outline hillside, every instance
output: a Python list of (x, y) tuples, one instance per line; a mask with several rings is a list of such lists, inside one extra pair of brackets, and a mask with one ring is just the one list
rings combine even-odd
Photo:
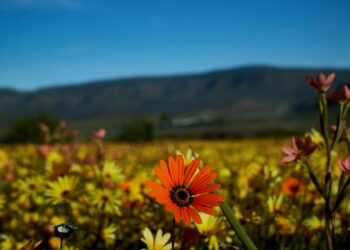
[(16, 118), (47, 112), (67, 121), (75, 127), (86, 131), (98, 127), (106, 127), (115, 132), (119, 125), (134, 118), (145, 117), (157, 121), (160, 113), (167, 113), (172, 119), (172, 123), (163, 131), (184, 131), (184, 133), (195, 133), (199, 131), (221, 133), (258, 133), (262, 129), (298, 131), (304, 123), (314, 124), (317, 119), (312, 115), (316, 110), (316, 99), (317, 94), (307, 83), (305, 79), (306, 75), (315, 75), (321, 71), (327, 72), (334, 70), (337, 74), (336, 83), (350, 83), (350, 70), (325, 69), (302, 69), (263, 67), (243, 67), (228, 70), (214, 71), (202, 74), (184, 75), (164, 77), (145, 77), (97, 81), (84, 84), (61, 87), (46, 88), (31, 92), (23, 92), (6, 89), (0, 90), (0, 127), (4, 128), (13, 122)]

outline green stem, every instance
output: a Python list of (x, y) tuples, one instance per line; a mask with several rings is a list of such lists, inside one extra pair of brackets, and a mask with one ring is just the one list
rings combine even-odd
[(321, 132), (324, 138), (326, 149), (327, 158), (326, 169), (324, 188), (325, 210), (325, 230), (327, 242), (327, 250), (333, 250), (333, 237), (332, 214), (329, 203), (330, 203), (331, 179), (332, 179), (331, 172), (331, 153), (335, 144), (337, 136), (339, 129), (340, 118), (342, 117), (341, 112), (341, 106), (339, 111), (337, 125), (337, 130), (333, 138), (331, 146), (329, 145), (328, 136), (328, 112), (327, 101), (325, 92), (320, 92), (319, 104), (320, 118)]
[(257, 248), (251, 239), (246, 232), (243, 227), (237, 219), (231, 209), (227, 203), (228, 202), (223, 201), (220, 207), (223, 213), (227, 219), (231, 226), (237, 234), (239, 238), (248, 250), (257, 250)]
[(323, 92), (321, 93), (320, 94), (319, 104), (320, 118), (321, 132), (324, 138), (326, 146), (327, 152), (329, 148), (328, 137), (328, 124), (327, 126), (328, 120), (328, 114), (327, 103), (326, 94)]
[(308, 162), (304, 162), (306, 163), (300, 161), (299, 164), (306, 167), (308, 171), (310, 178), (312, 182), (322, 197), (324, 197), (324, 194), (322, 189), (317, 179), (317, 178), (311, 168)]
[(333, 250), (334, 243), (333, 238), (333, 228), (332, 217), (332, 213), (330, 210), (328, 203), (326, 203), (325, 208), (325, 226), (327, 241), (327, 249), (329, 250)]
[(63, 244), (63, 238), (61, 238), (60, 245), (60, 250), (62, 250)]
[[(327, 157), (326, 170), (325, 180), (324, 189), (324, 197), (326, 201), (328, 198), (329, 189), (331, 177), (330, 169), (331, 167), (331, 153), (333, 144), (332, 142), (332, 146), (329, 145), (328, 136), (328, 109), (327, 104), (326, 93), (321, 91), (319, 101), (320, 122), (321, 129), (321, 133), (324, 139), (325, 143)], [(339, 127), (337, 125), (337, 131)], [(337, 115), (340, 116), (340, 114)]]
[[(334, 213), (338, 207), (339, 207), (345, 196), (348, 185), (349, 187), (350, 182), (350, 178), (349, 177), (343, 186), (342, 184), (344, 183), (339, 183), (339, 187), (337, 196), (336, 201), (332, 210), (332, 213)], [(343, 174), (342, 175), (343, 177)]]
[(171, 239), (171, 246), (172, 248), (170, 249), (174, 250), (175, 248), (175, 229), (176, 223), (174, 219), (173, 222), (172, 228)]

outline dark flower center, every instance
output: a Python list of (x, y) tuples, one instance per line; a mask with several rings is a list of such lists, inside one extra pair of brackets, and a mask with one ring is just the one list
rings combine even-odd
[(289, 187), (289, 188), (292, 193), (298, 193), (300, 190), (300, 188), (298, 184), (294, 184)]
[(104, 202), (108, 202), (109, 201), (109, 197), (105, 195), (102, 195), (102, 201)]
[(192, 194), (191, 190), (187, 188), (182, 185), (177, 185), (179, 186), (176, 186), (171, 190), (170, 195), (171, 200), (177, 205), (181, 207), (187, 207), (191, 204), (192, 200)]
[(61, 197), (66, 198), (70, 193), (70, 191), (68, 190), (63, 190), (61, 193)]

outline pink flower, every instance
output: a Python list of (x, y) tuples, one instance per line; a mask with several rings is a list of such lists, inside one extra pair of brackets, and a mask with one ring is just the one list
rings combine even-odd
[(326, 74), (320, 73), (315, 80), (312, 76), (307, 76), (307, 78), (306, 78), (310, 85), (311, 85), (315, 88), (320, 91), (326, 92), (334, 80), (336, 75), (333, 73), (329, 74), (327, 78), (325, 75)]
[(345, 159), (340, 159), (339, 158), (338, 163), (342, 172), (347, 173), (349, 173), (350, 175), (350, 157), (349, 157)]
[(330, 91), (327, 95), (327, 98), (334, 101), (339, 102), (349, 102), (350, 100), (350, 90), (347, 85), (343, 85), (341, 88), (336, 91), (332, 89)]
[(102, 128), (97, 131), (92, 131), (91, 135), (92, 135), (93, 138), (97, 139), (101, 139), (105, 138), (106, 134), (106, 130)]
[(45, 156), (46, 156), (51, 152), (52, 148), (52, 146), (48, 144), (43, 144), (38, 147), (38, 152), (39, 150), (40, 155)]
[(304, 141), (299, 137), (297, 136), (293, 136), (292, 139), (292, 147), (283, 147), (282, 150), (284, 154), (281, 163), (284, 164), (290, 163), (300, 159), (304, 156), (307, 156), (313, 153), (317, 147), (317, 145), (313, 144), (312, 140), (310, 136), (307, 136)]
[(14, 174), (12, 172), (8, 172), (6, 173), (5, 174), (5, 179), (10, 182), (14, 179)]

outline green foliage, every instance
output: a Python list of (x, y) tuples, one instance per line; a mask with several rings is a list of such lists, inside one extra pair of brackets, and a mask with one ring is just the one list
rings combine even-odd
[(154, 139), (155, 135), (155, 128), (154, 123), (146, 119), (137, 119), (123, 125), (117, 138), (117, 140), (126, 141), (151, 141)]
[(0, 140), (3, 143), (39, 143), (41, 139), (41, 135), (39, 127), (41, 123), (45, 124), (49, 129), (51, 131), (55, 129), (58, 125), (58, 121), (50, 115), (46, 114), (39, 114), (41, 115), (31, 117), (21, 118), (14, 122), (5, 132), (1, 137)]

